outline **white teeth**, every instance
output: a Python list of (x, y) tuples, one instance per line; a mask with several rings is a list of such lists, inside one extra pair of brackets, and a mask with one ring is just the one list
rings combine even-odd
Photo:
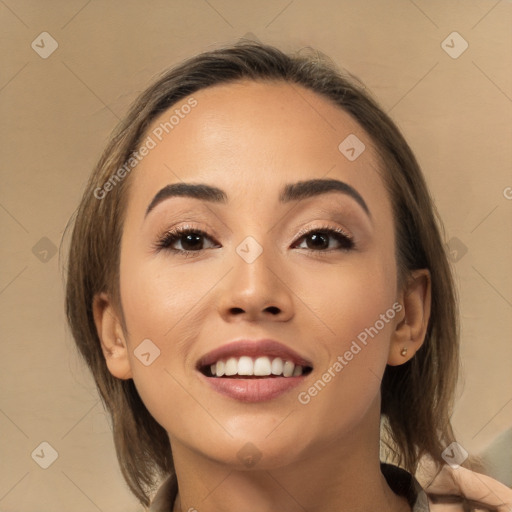
[(254, 373), (254, 364), (251, 358), (247, 356), (244, 356), (239, 358), (238, 365), (238, 375), (243, 376), (241, 375), (248, 376), (253, 375)]
[(216, 370), (215, 374), (212, 370), (212, 375), (215, 375), (219, 377), (223, 376), (225, 372), (225, 365), (224, 361), (218, 361), (216, 364)]
[(210, 365), (211, 375), (216, 377), (240, 375), (241, 376), (264, 376), (275, 375), (273, 376), (295, 377), (303, 375), (303, 367), (290, 361), (284, 361), (279, 357), (272, 359), (266, 356), (261, 356), (254, 359), (248, 356), (241, 356), (240, 358), (230, 357), (226, 361), (220, 360)]
[(238, 368), (238, 362), (236, 358), (232, 357), (227, 360), (225, 366), (225, 375), (228, 376), (232, 376), (236, 374), (237, 374)]
[(271, 374), (271, 366), (270, 359), (267, 357), (259, 357), (255, 360), (254, 365), (254, 375), (259, 376), (267, 376)]
[(284, 363), (283, 374), (286, 377), (291, 377), (293, 374), (295, 368), (295, 364), (293, 362), (287, 361)]
[(272, 361), (271, 370), (272, 374), (275, 375), (281, 375), (283, 372), (283, 362), (281, 358), (276, 358)]

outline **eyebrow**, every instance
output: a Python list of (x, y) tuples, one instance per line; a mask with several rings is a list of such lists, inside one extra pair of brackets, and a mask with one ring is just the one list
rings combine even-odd
[[(313, 179), (285, 185), (279, 197), (280, 203), (287, 203), (321, 195), (333, 191), (342, 193), (354, 199), (361, 207), (370, 218), (372, 216), (366, 203), (363, 198), (356, 189), (342, 181), (334, 179)], [(214, 186), (204, 184), (182, 183), (168, 184), (164, 187), (156, 194), (147, 208), (146, 212), (146, 216), (161, 202), (172, 197), (188, 197), (210, 202), (224, 204), (228, 202), (228, 196), (223, 190)]]

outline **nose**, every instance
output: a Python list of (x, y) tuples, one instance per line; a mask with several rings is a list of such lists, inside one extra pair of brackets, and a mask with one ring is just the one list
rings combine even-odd
[(244, 259), (236, 252), (232, 260), (233, 268), (222, 281), (222, 286), (220, 290), (220, 299), (218, 303), (219, 313), (226, 322), (244, 321), (286, 321), (291, 319), (294, 314), (293, 292), (283, 278), (283, 274), (276, 259), (271, 257), (271, 251), (264, 249), (260, 255), (253, 261)]

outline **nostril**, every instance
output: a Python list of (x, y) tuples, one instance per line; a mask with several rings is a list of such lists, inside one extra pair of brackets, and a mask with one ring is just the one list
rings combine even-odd
[[(278, 307), (274, 306), (270, 306), (265, 308), (264, 307), (264, 311), (269, 313), (273, 315), (277, 315), (277, 314), (281, 313), (281, 309)], [(247, 311), (242, 308), (238, 307), (234, 307), (230, 308), (230, 314), (237, 315), (243, 314)]]

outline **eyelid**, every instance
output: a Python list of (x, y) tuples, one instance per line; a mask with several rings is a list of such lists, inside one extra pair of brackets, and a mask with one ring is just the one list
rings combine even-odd
[[(183, 255), (198, 253), (198, 254), (207, 249), (222, 247), (215, 235), (210, 234), (211, 229), (208, 227), (204, 229), (195, 226), (191, 223), (186, 223), (172, 226), (166, 229), (158, 236), (156, 241), (153, 245), (154, 251), (166, 250)], [(354, 237), (350, 231), (343, 227), (329, 224), (324, 221), (319, 225), (311, 225), (301, 228), (294, 236), (294, 240), (292, 244), (292, 248), (306, 236), (315, 233), (325, 233), (333, 239), (335, 234), (344, 239), (350, 243), (350, 247), (343, 247), (335, 249), (322, 250), (308, 249), (313, 252), (327, 253), (333, 251), (348, 251), (356, 248)], [(183, 235), (189, 233), (194, 233), (199, 235), (208, 240), (219, 247), (209, 247), (196, 250), (174, 249), (170, 247), (173, 244)]]
[(194, 221), (182, 221), (173, 224), (161, 230), (160, 237), (170, 233), (178, 232), (176, 233), (191, 231), (203, 233), (207, 236), (211, 238), (215, 238), (214, 230), (210, 226), (206, 225), (205, 227), (200, 227), (199, 223)]
[[(340, 247), (322, 250), (318, 250), (306, 248), (302, 248), (305, 250), (319, 256), (331, 254), (333, 252), (350, 252), (358, 249), (358, 245), (350, 231), (340, 226), (334, 226), (324, 223), (323, 224), (311, 226), (301, 229), (293, 242), (292, 247), (294, 247), (309, 235), (316, 233), (323, 233), (332, 238), (337, 238), (337, 241), (342, 245)], [(347, 244), (349, 246), (342, 246)]]
[(306, 228), (302, 228), (296, 236), (296, 240), (301, 238), (306, 235), (312, 232), (321, 231), (333, 231), (338, 233), (344, 236), (353, 242), (354, 241), (354, 237), (351, 232), (344, 228), (339, 226), (334, 226), (327, 224), (318, 225), (310, 226)]
[(199, 251), (191, 251), (176, 249), (171, 249), (167, 243), (168, 240), (175, 238), (175, 240), (179, 239), (180, 235), (186, 234), (190, 232), (196, 233), (208, 239), (215, 244), (219, 244), (215, 236), (210, 233), (212, 231), (209, 227), (204, 229), (193, 225), (190, 223), (181, 224), (173, 225), (162, 231), (160, 235), (158, 235), (153, 245), (154, 251), (167, 250), (184, 254), (196, 252), (201, 252)]

